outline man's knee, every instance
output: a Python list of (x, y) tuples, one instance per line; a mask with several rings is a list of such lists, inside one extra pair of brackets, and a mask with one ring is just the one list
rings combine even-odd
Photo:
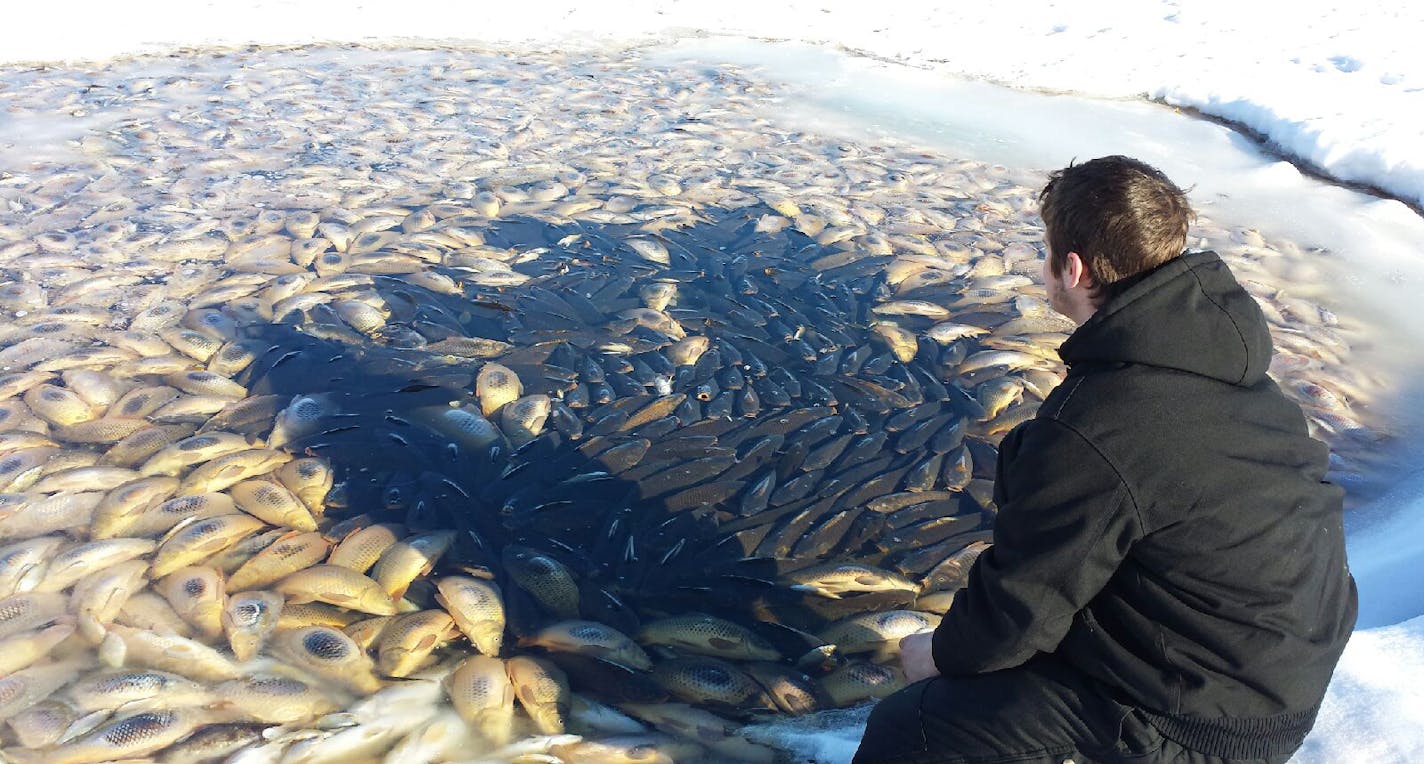
[(875, 762), (892, 761), (911, 754), (921, 753), (926, 750), (925, 737), (920, 710), (923, 696), (927, 685), (936, 679), (928, 679), (910, 685), (879, 701), (872, 710), (860, 745), (854, 757), (853, 764), (871, 764)]

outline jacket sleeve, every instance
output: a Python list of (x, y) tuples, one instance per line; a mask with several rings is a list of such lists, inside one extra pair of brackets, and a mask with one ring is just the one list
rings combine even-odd
[(942, 675), (971, 675), (1022, 665), (1037, 652), (1052, 652), (1067, 633), (1076, 614), (1104, 587), (1142, 532), (1136, 506), (1120, 476), (1094, 446), (1070, 427), (1051, 419), (1032, 419), (1011, 432), (1001, 445), (996, 488), (999, 507), (992, 547), (982, 554), (971, 569), (965, 589), (961, 592), (933, 635), (933, 659)]

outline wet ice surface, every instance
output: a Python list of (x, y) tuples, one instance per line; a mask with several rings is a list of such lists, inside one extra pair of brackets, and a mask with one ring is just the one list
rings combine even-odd
[[(475, 361), (427, 348), (441, 341), (397, 303), (424, 294), (411, 284), (401, 298), (388, 281), (325, 282), (328, 299), (292, 310), (278, 329), (262, 328), (276, 306), (259, 298), (281, 273), (404, 275), (427, 270), (460, 279), (459, 295), (428, 294), (424, 301), (452, 313), (466, 300), (478, 316), (456, 322), (523, 347), (579, 334), (574, 328), (536, 318), (542, 304), (525, 282), (566, 285), (582, 271), (625, 272), (633, 279), (623, 293), (609, 292), (608, 333), (587, 341), (613, 355), (667, 344), (611, 315), (640, 305), (637, 283), (672, 277), (687, 291), (679, 331), (717, 333), (725, 303), (699, 301), (698, 293), (715, 294), (721, 266), (788, 301), (818, 273), (846, 290), (845, 310), (791, 329), (812, 338), (839, 325), (879, 356), (891, 354), (894, 335), (871, 335), (866, 324), (883, 319), (921, 336), (947, 316), (887, 309), (891, 296), (926, 299), (947, 314), (994, 329), (1010, 318), (1030, 327), (1042, 319), (1041, 287), (1017, 276), (1036, 274), (1039, 234), (1030, 199), (1050, 163), (978, 154), (983, 147), (953, 149), (897, 124), (869, 133), (780, 112), (795, 96), (754, 71), (649, 62), (636, 52), (622, 56), (345, 49), (198, 54), (120, 63), (91, 71), (33, 70), (7, 73), (5, 143), (12, 143), (0, 181), (7, 276), (22, 287), (5, 291), (6, 309), (19, 319), (0, 355), (21, 367), (97, 342), (163, 300), (221, 309), (247, 333), (278, 346), (266, 391), (286, 396), (339, 390), (348, 408), (364, 406), (357, 349), (383, 372), (468, 389)], [(1363, 361), (1391, 324), (1323, 288), (1342, 272), (1323, 252), (1244, 222), (1224, 224), (1210, 195), (1195, 235), (1227, 257), (1267, 310), (1282, 354), (1276, 372), (1286, 390), (1307, 405), (1317, 431), (1338, 453), (1337, 474), (1361, 498), (1407, 432), (1392, 414), (1410, 392)], [(949, 381), (987, 401), (989, 376), (960, 370), (969, 353), (1011, 347), (1023, 369), (1050, 372), (1061, 326), (945, 345), (922, 338), (908, 353), (933, 357)], [(429, 431), (345, 429), (308, 445), (343, 471), (379, 444), (413, 467), (438, 446)], [(41, 352), (32, 349), (34, 318), (65, 304), (104, 309), (94, 331), (73, 327)], [(296, 212), (316, 211), (326, 226), (316, 232), (347, 256), (304, 259), (290, 248)], [(368, 456), (350, 489), (353, 500), (409, 509), (386, 493), (397, 482)], [(990, 443), (1035, 404), (1026, 380), (999, 415), (970, 429)], [(751, 257), (795, 238), (783, 267), (722, 264), (716, 246)], [(673, 246), (666, 270), (627, 243), (660, 237)], [(372, 291), (392, 322), (377, 332), (361, 322)], [(9, 420), (42, 427), (44, 419), (12, 406)], [(708, 251), (694, 252), (701, 224), (738, 224), (706, 231)], [(735, 248), (751, 227), (764, 228), (744, 252)], [(370, 406), (361, 424), (384, 422), (384, 411)], [(747, 413), (740, 401), (726, 404), (733, 418)], [(811, 346), (815, 359), (843, 350)], [(525, 386), (551, 385), (534, 373)], [(355, 244), (363, 231), (379, 245)], [(292, 348), (306, 357), (283, 362)], [(840, 716), (811, 723), (840, 725)]]

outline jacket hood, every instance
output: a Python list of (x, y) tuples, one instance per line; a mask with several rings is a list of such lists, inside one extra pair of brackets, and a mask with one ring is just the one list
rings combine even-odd
[(1064, 342), (1058, 353), (1070, 367), (1078, 363), (1132, 363), (1183, 371), (1241, 386), (1252, 386), (1265, 377), (1273, 350), (1267, 324), (1257, 302), (1241, 287), (1217, 253), (1207, 251), (1184, 254), (1149, 272), (1114, 296)]

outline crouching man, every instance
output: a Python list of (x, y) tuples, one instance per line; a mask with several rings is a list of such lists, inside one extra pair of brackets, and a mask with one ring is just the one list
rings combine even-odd
[(1356, 618), (1356, 591), (1345, 560), (1341, 489), (1325, 482), (1327, 447), (1309, 437), (1303, 414), (1266, 375), (1273, 348), (1263, 313), (1214, 252), (1183, 253), (1191, 211), (1183, 192), (1154, 167), (1115, 155), (1055, 171), (1039, 197), (1049, 247), (1042, 274), (1052, 306), (1080, 325), (1059, 350), (1069, 372), (1036, 414), (1002, 440), (997, 474), (995, 543), (972, 567), (967, 583), (936, 632), (904, 639), (901, 659), (912, 684), (875, 707), (854, 762), (1284, 762), (1303, 743)]

